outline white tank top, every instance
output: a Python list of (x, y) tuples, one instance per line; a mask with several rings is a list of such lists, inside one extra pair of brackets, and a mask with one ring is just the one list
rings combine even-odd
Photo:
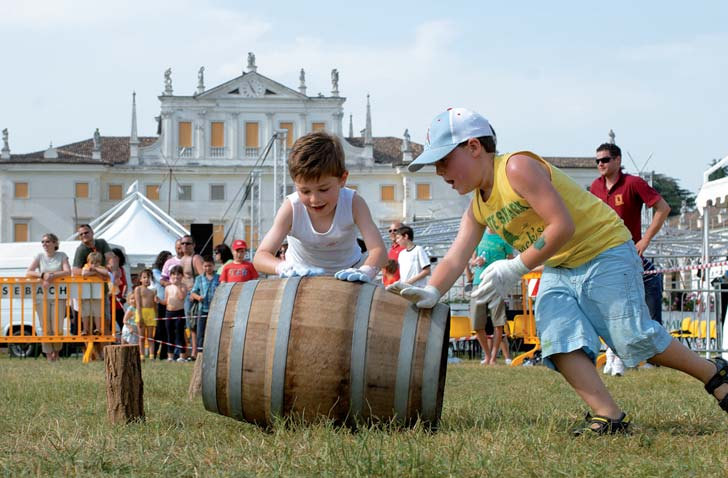
[(302, 264), (323, 268), (327, 274), (333, 274), (343, 269), (358, 265), (362, 258), (361, 250), (356, 240), (358, 228), (354, 222), (352, 208), (352, 203), (355, 191), (348, 188), (341, 188), (332, 224), (328, 231), (321, 233), (315, 231), (307, 211), (296, 192), (287, 196), (292, 205), (293, 213), (292, 226), (288, 236), (288, 248), (286, 252), (286, 262)]

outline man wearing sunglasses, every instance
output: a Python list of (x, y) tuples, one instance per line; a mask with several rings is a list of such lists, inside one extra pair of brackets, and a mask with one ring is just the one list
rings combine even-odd
[(106, 266), (106, 262), (109, 257), (115, 257), (108, 243), (103, 239), (95, 239), (93, 230), (89, 224), (82, 224), (78, 226), (77, 232), (80, 243), (75, 252), (73, 264), (72, 266), (74, 275), (80, 275), (83, 267), (86, 263), (88, 254), (92, 252), (99, 252), (102, 256), (102, 266)]
[[(596, 163), (600, 176), (593, 181), (590, 188), (591, 192), (609, 205), (623, 220), (632, 235), (632, 239), (642, 260), (644, 271), (655, 271), (653, 263), (643, 255), (653, 237), (658, 233), (668, 216), (671, 208), (658, 192), (640, 177), (624, 173), (621, 164), (621, 149), (614, 143), (603, 143), (596, 150)], [(653, 320), (662, 323), (661, 307), (662, 297), (662, 274), (644, 274), (643, 279), (645, 294), (645, 300)], [(623, 375), (624, 366), (618, 356), (607, 350), (607, 362), (604, 369), (604, 374)], [(649, 226), (642, 235), (642, 204), (653, 209), (653, 217)]]
[[(393, 261), (397, 263), (395, 272), (387, 274), (384, 278), (384, 286), (389, 285), (400, 280), (398, 261), (399, 254), (403, 248), (398, 243), (395, 239), (396, 233), (401, 226), (402, 225), (400, 221), (393, 221), (388, 228), (389, 237), (392, 244), (388, 252), (388, 261)], [(391, 268), (395, 268), (394, 263)], [(384, 270), (383, 275), (384, 277)]]

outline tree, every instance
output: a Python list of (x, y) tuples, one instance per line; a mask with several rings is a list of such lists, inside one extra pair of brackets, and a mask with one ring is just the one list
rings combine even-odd
[(683, 200), (686, 201), (687, 208), (692, 209), (695, 207), (695, 195), (689, 191), (682, 188), (678, 185), (678, 180), (659, 173), (653, 173), (653, 186), (662, 196), (671, 208), (670, 216), (675, 216), (680, 214)]

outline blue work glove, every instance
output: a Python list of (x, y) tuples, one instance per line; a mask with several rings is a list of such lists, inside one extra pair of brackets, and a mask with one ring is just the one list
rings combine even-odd
[(339, 271), (334, 275), (336, 279), (353, 282), (370, 282), (376, 274), (376, 269), (370, 266), (365, 265), (360, 268), (349, 268)]
[(300, 264), (281, 262), (276, 267), (276, 272), (281, 278), (300, 277), (322, 275), (326, 272), (322, 268)]
[(476, 300), (476, 304), (492, 303), (496, 306), (499, 299), (506, 299), (510, 290), (519, 279), (530, 270), (523, 264), (520, 255), (513, 259), (496, 261), (487, 266), (480, 276), (480, 284), (477, 289), (471, 292), (471, 298)]

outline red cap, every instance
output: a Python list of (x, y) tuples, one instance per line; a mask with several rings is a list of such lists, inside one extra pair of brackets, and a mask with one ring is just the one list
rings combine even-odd
[(232, 249), (233, 251), (241, 249), (248, 249), (248, 247), (245, 241), (243, 240), (235, 240), (232, 245)]

